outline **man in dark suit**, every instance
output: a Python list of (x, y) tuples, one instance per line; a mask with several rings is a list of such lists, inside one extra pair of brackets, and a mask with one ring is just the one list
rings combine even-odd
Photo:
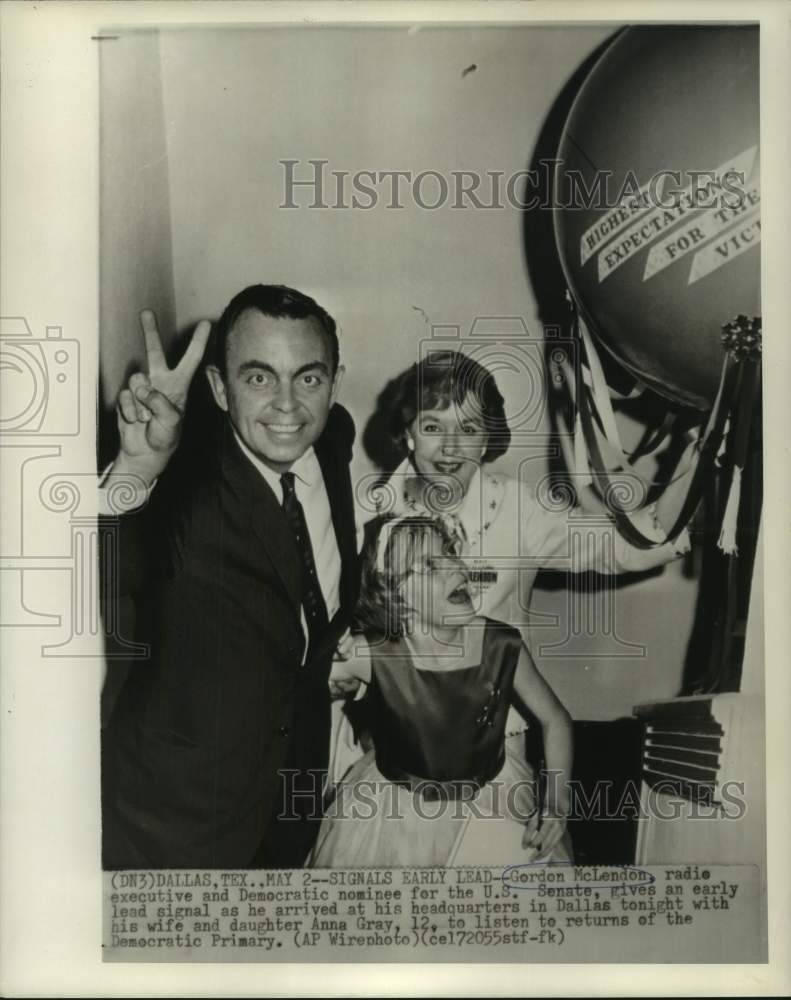
[(212, 394), (223, 415), (217, 433), (197, 455), (177, 454), (187, 390), (205, 350), (210, 325), (200, 323), (179, 366), (167, 368), (153, 314), (141, 315), (150, 371), (133, 375), (118, 401), (120, 450), (104, 486), (133, 482), (151, 496), (142, 508), (119, 518), (118, 590), (135, 596), (137, 638), (150, 646), (150, 657), (131, 670), (102, 739), (104, 868), (298, 867), (303, 863), (319, 826), (322, 771), (327, 767), (330, 727), (329, 672), (336, 643), (347, 624), (356, 596), (358, 572), (352, 491), (349, 470), (354, 429), (350, 415), (335, 403), (341, 375), (335, 322), (315, 301), (291, 288), (258, 285), (244, 290), (231, 301), (215, 329), (215, 357), (206, 369)]

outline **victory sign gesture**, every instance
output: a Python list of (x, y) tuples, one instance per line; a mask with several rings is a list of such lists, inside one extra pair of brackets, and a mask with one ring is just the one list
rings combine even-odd
[(204, 355), (211, 327), (207, 320), (199, 322), (179, 364), (173, 368), (168, 367), (154, 314), (148, 309), (141, 313), (140, 320), (145, 342), (148, 373), (137, 372), (130, 377), (128, 385), (118, 394), (117, 409), (120, 450), (112, 469), (112, 475), (134, 474), (149, 486), (164, 469), (179, 443), (188, 391), (193, 377)]

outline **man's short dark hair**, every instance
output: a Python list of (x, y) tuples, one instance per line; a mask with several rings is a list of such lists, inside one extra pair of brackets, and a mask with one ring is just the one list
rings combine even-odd
[(306, 319), (312, 317), (319, 323), (330, 350), (333, 374), (337, 371), (339, 363), (339, 345), (335, 321), (314, 299), (296, 290), (283, 285), (267, 285), (259, 284), (250, 286), (240, 292), (229, 302), (214, 329), (214, 341), (213, 354), (214, 362), (222, 376), (226, 378), (227, 341), (230, 333), (241, 314), (248, 310), (255, 310), (262, 314), (273, 318)]

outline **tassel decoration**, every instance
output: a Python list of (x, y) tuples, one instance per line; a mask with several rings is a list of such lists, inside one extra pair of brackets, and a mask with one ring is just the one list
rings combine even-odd
[(718, 543), (718, 547), (727, 555), (738, 555), (738, 550), (736, 539), (738, 515), (741, 495), (741, 479), (742, 471), (739, 466), (734, 466), (732, 479)]

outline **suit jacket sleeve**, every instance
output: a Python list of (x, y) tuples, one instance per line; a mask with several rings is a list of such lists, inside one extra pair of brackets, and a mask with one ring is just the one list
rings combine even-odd
[(101, 564), (102, 594), (105, 601), (117, 597), (134, 595), (153, 579), (170, 577), (177, 571), (180, 558), (179, 533), (174, 511), (178, 509), (180, 470), (175, 466), (161, 477), (147, 495), (143, 495), (141, 504), (126, 512), (115, 514), (109, 513), (110, 505), (106, 500), (100, 503), (100, 515), (98, 519)]

